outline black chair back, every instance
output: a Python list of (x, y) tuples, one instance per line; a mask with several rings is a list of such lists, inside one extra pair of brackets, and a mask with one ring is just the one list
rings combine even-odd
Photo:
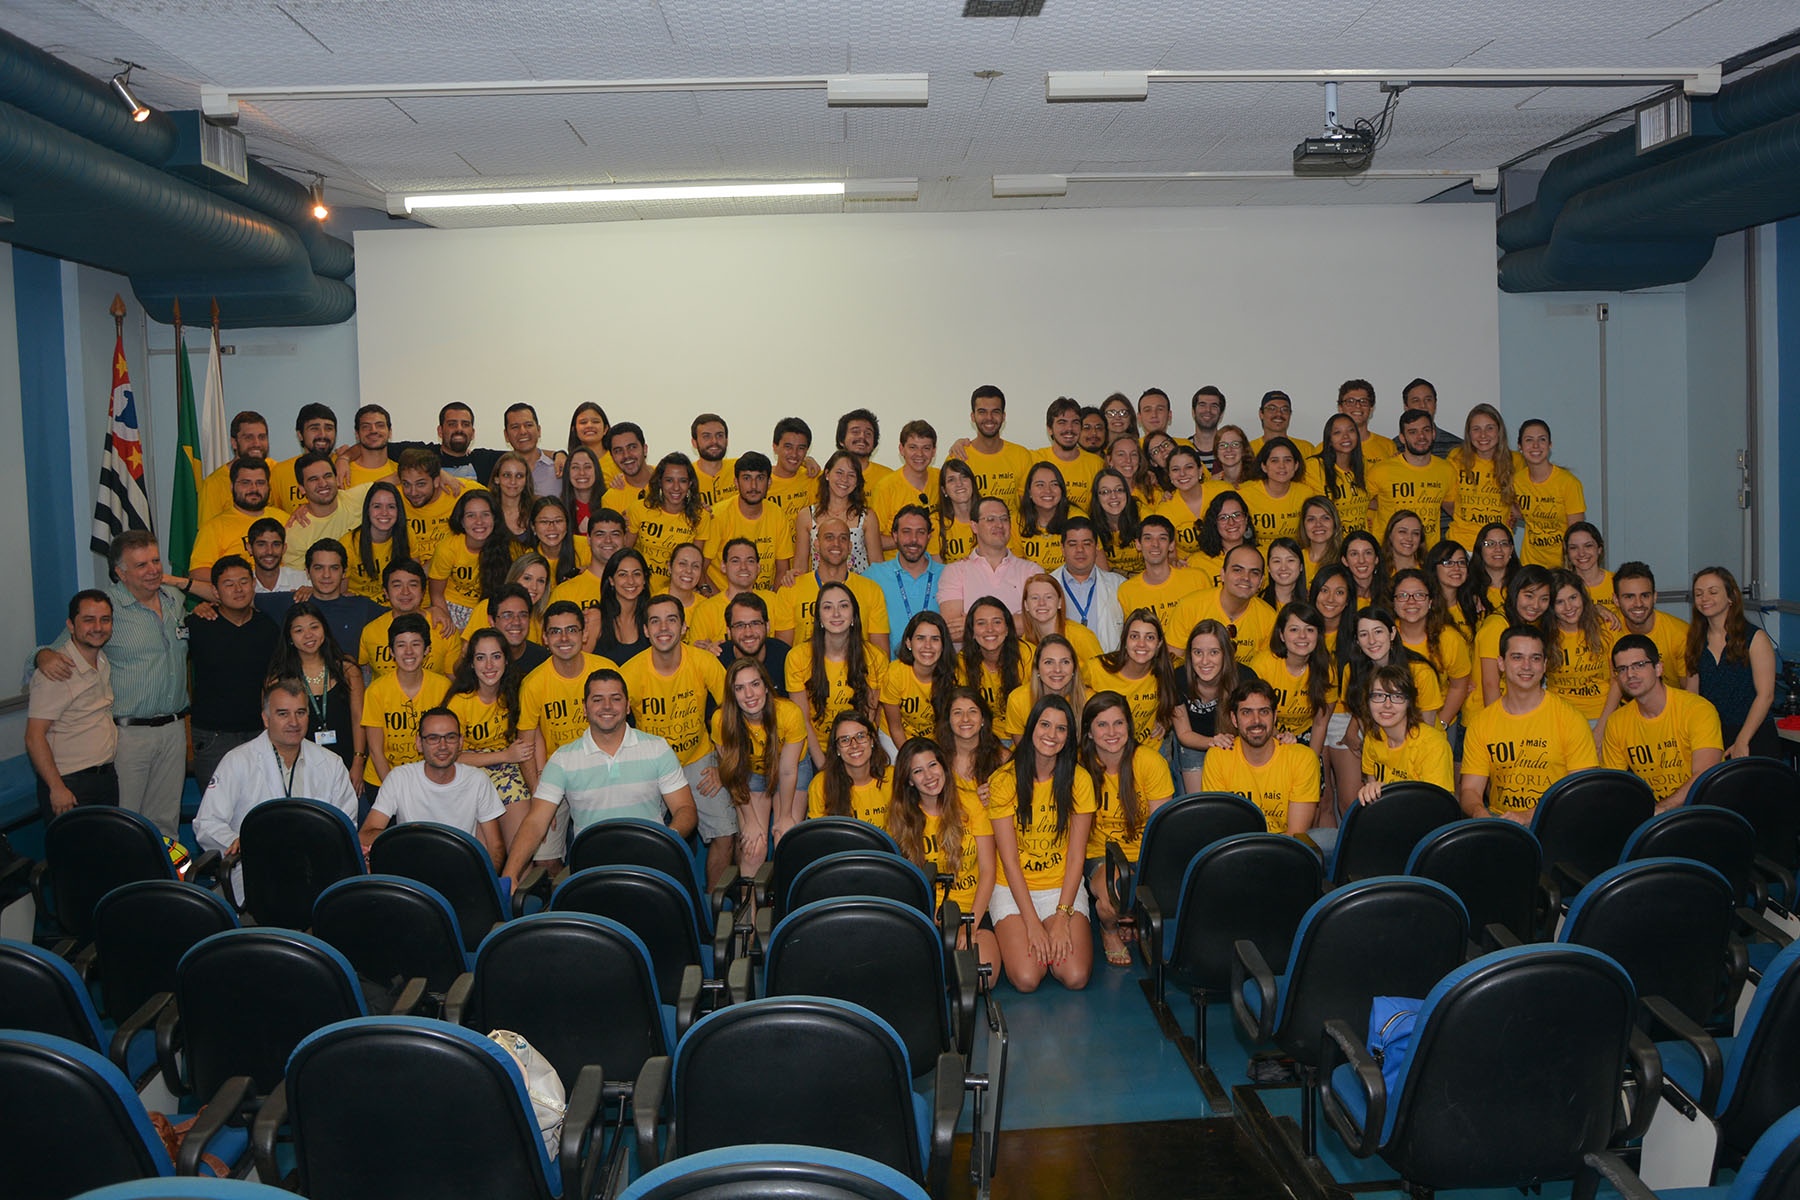
[(9, 1200), (63, 1200), (110, 1184), (174, 1174), (171, 1160), (125, 1076), (97, 1053), (66, 1039), (10, 1030), (0, 1034), (0, 1162), (5, 1163), (3, 1191)]
[[(1800, 865), (1800, 778), (1791, 767), (1773, 758), (1748, 757), (1722, 762), (1701, 775), (1691, 787), (1686, 804), (1724, 807), (1744, 816), (1756, 831), (1758, 852), (1792, 874)], [(1795, 898), (1790, 896), (1783, 901), (1790, 904)]]
[(767, 952), (764, 994), (784, 996), (826, 996), (861, 1005), (887, 1021), (903, 1042), (916, 1077), (931, 1073), (939, 1055), (955, 1048), (944, 970), (942, 939), (930, 919), (903, 902), (861, 896), (820, 900), (795, 909), (775, 928)]
[(309, 799), (296, 798), (267, 800), (246, 812), (239, 830), (245, 907), (259, 925), (307, 929), (318, 895), (333, 883), (364, 873), (364, 860), (353, 822), (342, 812), (329, 804)]
[(100, 1039), (98, 1019), (82, 981), (65, 959), (34, 945), (0, 939), (0, 1029), (28, 1031), (70, 1041), (101, 1053), (107, 1049)]
[(1725, 1065), (1718, 1122), (1721, 1146), (1729, 1158), (1748, 1153), (1757, 1138), (1784, 1114), (1800, 1106), (1800, 944), (1785, 947), (1766, 968)]
[(704, 975), (712, 978), (711, 946), (702, 941), (691, 896), (679, 881), (655, 869), (629, 866), (592, 867), (570, 875), (553, 893), (550, 911), (590, 913), (616, 920), (637, 935), (648, 949), (655, 967), (660, 994), (672, 998), (680, 995), (682, 974), (689, 965), (699, 965)]
[(84, 942), (92, 936), (92, 913), (99, 900), (119, 885), (146, 880), (174, 880), (177, 876), (160, 833), (148, 819), (131, 810), (103, 806), (77, 807), (55, 817), (45, 831), (45, 857), (50, 885), (50, 900), (58, 924), (66, 934)]
[(1555, 874), (1559, 866), (1571, 866), (1588, 880), (1617, 863), (1631, 834), (1654, 813), (1656, 798), (1648, 784), (1630, 772), (1593, 768), (1568, 774), (1545, 791), (1534, 812), (1531, 828), (1542, 848), (1545, 867)]
[(244, 928), (215, 935), (196, 945), (179, 963), (176, 992), (184, 1037), (190, 1088), (203, 1097), (212, 1096), (228, 1077), (251, 1075), (258, 1095), (266, 1095), (282, 1078), (289, 1055), (304, 1037), (333, 1022), (364, 1015), (367, 1009), (353, 967), (341, 953), (314, 936), (283, 929)]
[(560, 1192), (517, 1067), (505, 1050), (482, 1035), (448, 1023), (408, 1017), (384, 1017), (340, 1022), (307, 1038), (292, 1055), (286, 1090), (301, 1194), (343, 1200), (406, 1200), (454, 1196), (547, 1200)]
[(1468, 935), (1467, 914), (1450, 890), (1429, 880), (1392, 876), (1361, 881), (1330, 892), (1313, 906), (1300, 925), (1285, 973), (1282, 1004), (1274, 1036), (1279, 1046), (1300, 1064), (1318, 1066), (1325, 1022), (1334, 1018), (1348, 1021), (1353, 1029), (1367, 1029), (1372, 1002), (1376, 995), (1423, 996), (1464, 959)]
[(119, 1021), (127, 1018), (155, 994), (175, 991), (178, 964), (185, 953), (205, 938), (238, 927), (237, 915), (216, 891), (173, 880), (151, 880), (128, 884), (107, 893), (94, 908), (94, 943), (101, 966), (100, 987), (105, 1010)]
[(1297, 927), (1321, 893), (1321, 865), (1312, 850), (1293, 838), (1267, 832), (1233, 836), (1211, 844), (1193, 859), (1182, 882), (1167, 958), (1170, 969), (1191, 986), (1215, 993), (1229, 986), (1236, 942), (1241, 939), (1253, 942), (1269, 963), (1287, 961)]
[(1392, 1126), (1381, 1154), (1411, 1185), (1432, 1188), (1527, 1186), (1540, 1180), (1570, 1178), (1583, 1171), (1583, 1155), (1605, 1149), (1617, 1131), (1618, 1097), (1636, 1010), (1635, 992), (1623, 969), (1596, 952), (1574, 946), (1527, 946), (1494, 953), (1456, 970), (1429, 995), (1417, 1021), (1398, 1096), (1389, 1096)]
[(1623, 966), (1639, 997), (1661, 996), (1697, 1023), (1707, 1025), (1725, 997), (1727, 948), (1734, 924), (1734, 899), (1728, 881), (1710, 866), (1685, 858), (1644, 859), (1609, 869), (1593, 879), (1571, 902), (1558, 941), (1587, 946), (1607, 955)]
[(1502, 818), (1486, 818), (1459, 822), (1436, 829), (1418, 843), (1408, 863), (1406, 873), (1442, 883), (1458, 896), (1466, 908), (1471, 930), (1478, 933), (1492, 923), (1504, 927), (1522, 942), (1533, 940), (1538, 920), (1539, 881), (1542, 871), (1542, 851), (1535, 837), (1526, 827)]
[(1329, 879), (1333, 887), (1376, 876), (1403, 874), (1413, 850), (1423, 837), (1441, 827), (1464, 819), (1456, 797), (1435, 785), (1413, 781), (1384, 784), (1380, 798), (1372, 804), (1354, 804), (1346, 811), (1332, 856)]
[(1652, 817), (1633, 834), (1622, 855), (1623, 863), (1652, 858), (1684, 858), (1706, 863), (1725, 877), (1739, 903), (1753, 903), (1754, 885), (1754, 863), (1757, 852), (1755, 831), (1746, 818), (1728, 809), (1709, 805), (1687, 805)]
[(488, 850), (464, 830), (432, 822), (411, 822), (401, 825), (391, 825), (376, 838), (369, 851), (368, 868), (371, 873), (399, 876), (425, 883), (443, 895), (452, 905), (464, 939), (464, 949), (473, 953), (490, 930), (509, 916)]
[(792, 882), (802, 869), (826, 855), (849, 850), (883, 851), (898, 854), (898, 847), (886, 831), (852, 817), (822, 817), (809, 819), (790, 829), (775, 846), (769, 861), (772, 878), (770, 888), (771, 906), (777, 919), (786, 913), (785, 900)]
[(807, 1146), (730, 1147), (693, 1155), (660, 1166), (634, 1183), (621, 1200), (866, 1200), (929, 1200), (929, 1193), (921, 1185), (880, 1164), (858, 1156)]
[(897, 854), (868, 850), (837, 852), (815, 860), (795, 875), (782, 910), (790, 914), (815, 901), (852, 896), (870, 896), (886, 898), (911, 907), (929, 917), (935, 914), (935, 895), (932, 883), (917, 866)]
[(1193, 793), (1171, 799), (1157, 808), (1145, 822), (1133, 887), (1150, 890), (1165, 915), (1174, 913), (1185, 871), (1198, 853), (1226, 837), (1266, 831), (1266, 820), (1259, 809), (1247, 798), (1229, 793)]
[(572, 873), (596, 866), (626, 865), (648, 867), (662, 871), (686, 887), (703, 919), (710, 923), (712, 915), (700, 862), (687, 842), (667, 826), (643, 818), (595, 822), (575, 834), (568, 855), (568, 869)]
[[(677, 1049), (673, 1067), (672, 1096), (674, 1157), (726, 1146), (779, 1142), (815, 1145), (862, 1155), (919, 1180), (925, 1179), (912, 1087), (912, 1074), (905, 1049), (885, 1023), (864, 1008), (820, 997), (772, 997), (728, 1006), (695, 1023)], [(743, 1082), (758, 1080), (754, 1103), (745, 1103)], [(829, 1069), (805, 1069), (801, 1063), (829, 1064)]]
[(425, 978), (427, 991), (441, 996), (469, 965), (462, 934), (449, 900), (435, 889), (416, 880), (388, 875), (372, 875), (343, 880), (322, 892), (316, 904), (311, 926), (313, 934), (343, 953), (361, 977), (399, 990), (407, 979)]

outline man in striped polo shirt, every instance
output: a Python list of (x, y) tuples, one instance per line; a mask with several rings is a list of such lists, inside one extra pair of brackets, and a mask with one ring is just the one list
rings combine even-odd
[(572, 832), (602, 820), (640, 818), (662, 822), (684, 838), (694, 832), (698, 820), (692, 789), (669, 743), (660, 737), (639, 731), (628, 723), (631, 709), (627, 685), (618, 671), (604, 667), (586, 677), (583, 705), (588, 722), (588, 733), (556, 750), (542, 770), (529, 813), (514, 838), (504, 873), (516, 882), (532, 861), (560, 804), (568, 804)]

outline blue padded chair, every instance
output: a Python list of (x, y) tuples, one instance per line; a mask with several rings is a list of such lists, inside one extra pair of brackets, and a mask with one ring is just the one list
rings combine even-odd
[(342, 952), (362, 978), (390, 985), (398, 993), (409, 980), (422, 979), (425, 993), (441, 1001), (455, 980), (470, 969), (473, 957), (464, 950), (464, 935), (449, 899), (428, 884), (394, 875), (370, 875), (341, 880), (325, 889), (317, 899), (311, 925), (313, 934)]
[(1451, 889), (1466, 906), (1471, 931), (1479, 932), (1494, 924), (1506, 929), (1520, 942), (1531, 940), (1543, 923), (1548, 901), (1542, 888), (1542, 851), (1534, 835), (1525, 826), (1499, 817), (1463, 821), (1434, 830), (1416, 845), (1406, 867), (1406, 874), (1440, 882)]
[(691, 895), (680, 881), (654, 868), (627, 866), (600, 866), (570, 874), (553, 893), (550, 912), (584, 912), (617, 920), (635, 933), (650, 950), (661, 994), (680, 997), (691, 991), (712, 993), (715, 998), (724, 988), (715, 971), (717, 948), (703, 939), (705, 933)]
[(1465, 819), (1459, 804), (1451, 793), (1428, 783), (1410, 781), (1385, 784), (1378, 800), (1370, 804), (1352, 804), (1345, 813), (1326, 869), (1327, 882), (1334, 887), (1370, 877), (1402, 874), (1418, 842), (1437, 829)]
[(268, 1185), (248, 1180), (201, 1177), (175, 1177), (143, 1180), (106, 1186), (82, 1194), (77, 1200), (291, 1200), (293, 1193)]
[(106, 1057), (140, 1089), (154, 1075), (156, 1064), (154, 1023), (162, 1005), (132, 1013), (127, 1023), (110, 1029), (102, 1024), (87, 987), (66, 959), (29, 943), (0, 939), (0, 1029), (28, 1031), (68, 1040)]
[(272, 1151), (275, 1122), (285, 1118), (293, 1130), (299, 1192), (339, 1200), (440, 1200), (448, 1196), (478, 1196), (488, 1200), (557, 1200), (589, 1197), (600, 1156), (591, 1152), (605, 1092), (599, 1066), (584, 1070), (570, 1099), (557, 1155), (547, 1152), (522, 1073), (512, 1055), (488, 1037), (450, 1023), (423, 1018), (389, 1017), (351, 1019), (322, 1028), (300, 1042), (287, 1066), (287, 1087), (259, 1114), (256, 1129), (260, 1156)]
[[(672, 1133), (666, 1157), (673, 1159), (723, 1147), (792, 1142), (863, 1155), (926, 1185), (932, 1195), (943, 1195), (963, 1088), (953, 1055), (944, 1056), (931, 1097), (913, 1091), (914, 1074), (902, 1039), (886, 1021), (860, 1005), (821, 997), (770, 997), (732, 1005), (701, 1019), (683, 1038), (676, 1051), (671, 1084)], [(653, 1133), (644, 1127), (650, 1115), (638, 1106), (640, 1161), (648, 1166)], [(755, 1103), (745, 1103), (742, 1087), (744, 1080), (757, 1080)]]
[(873, 850), (899, 854), (898, 846), (885, 830), (850, 817), (820, 817), (806, 820), (789, 830), (774, 847), (769, 859), (760, 867), (753, 882), (759, 905), (774, 909), (777, 920), (785, 914), (784, 904), (789, 886), (800, 870), (818, 858), (844, 850)]
[[(51, 913), (64, 934), (82, 944), (91, 937), (92, 912), (100, 899), (116, 887), (142, 880), (176, 880), (178, 876), (160, 832), (147, 818), (131, 810), (102, 806), (77, 807), (55, 817), (45, 831), (45, 858), (31, 873), (39, 910)], [(220, 856), (212, 851), (195, 860), (190, 875), (213, 869)]]
[[(779, 910), (787, 915), (815, 901), (852, 896), (881, 896), (910, 906), (937, 923), (947, 965), (958, 956), (955, 947), (961, 919), (960, 909), (950, 900), (940, 913), (934, 879), (909, 860), (897, 854), (875, 850), (845, 850), (826, 855), (806, 865), (794, 875)], [(774, 909), (762, 909), (756, 914), (757, 949), (765, 948), (774, 924)], [(967, 973), (972, 981), (975, 977), (973, 950), (963, 954), (964, 962), (946, 968)], [(974, 994), (969, 995), (969, 1014), (973, 1012)]]
[(618, 1200), (692, 1200), (728, 1196), (741, 1200), (929, 1200), (928, 1193), (917, 1183), (891, 1168), (858, 1155), (808, 1146), (775, 1144), (724, 1148), (697, 1153), (654, 1169), (627, 1188)]
[(302, 929), (308, 928), (317, 896), (334, 882), (366, 873), (364, 858), (353, 819), (336, 807), (315, 799), (270, 799), (248, 810), (239, 829), (240, 854), (236, 864), (242, 868), (243, 910), (253, 915), (258, 925)]
[(1593, 768), (1569, 773), (1546, 789), (1532, 815), (1531, 829), (1542, 847), (1546, 872), (1559, 890), (1573, 892), (1584, 882), (1617, 863), (1632, 833), (1655, 813), (1656, 797), (1646, 782), (1630, 772)]
[(685, 839), (660, 822), (636, 818), (596, 822), (577, 832), (566, 855), (570, 873), (596, 866), (629, 865), (658, 869), (683, 882), (709, 925), (716, 919), (736, 874), (735, 867), (710, 891), (706, 886), (702, 862)]
[(1376, 995), (1422, 995), (1463, 961), (1469, 924), (1464, 906), (1447, 887), (1426, 879), (1389, 876), (1353, 882), (1326, 894), (1308, 910), (1295, 933), (1284, 971), (1277, 977), (1253, 941), (1237, 942), (1231, 999), (1239, 1025), (1252, 1042), (1274, 1042), (1300, 1066), (1304, 1095), (1302, 1113), (1303, 1145), (1309, 1157), (1316, 1152), (1316, 1095), (1325, 1021), (1335, 1018), (1364, 1029)]
[(1783, 948), (1764, 972), (1737, 1034), (1733, 1037), (1686, 1036), (1680, 1041), (1658, 1042), (1666, 1079), (1699, 1104), (1701, 1111), (1713, 1117), (1719, 1128), (1719, 1162), (1725, 1166), (1748, 1154), (1761, 1134), (1785, 1113), (1800, 1105), (1800, 966), (1800, 942)]
[(1771, 897), (1791, 912), (1796, 902), (1795, 874), (1800, 868), (1800, 777), (1787, 764), (1772, 758), (1748, 757), (1721, 762), (1698, 777), (1688, 792), (1687, 806), (1708, 805), (1727, 808), (1746, 818), (1757, 833), (1757, 867), (1770, 888)]
[(1655, 1193), (1646, 1187), (1616, 1156), (1608, 1153), (1594, 1156), (1589, 1160), (1616, 1189), (1622, 1200), (1717, 1200), (1791, 1200), (1800, 1194), (1800, 1109), (1794, 1109), (1771, 1125), (1752, 1147), (1730, 1184)]
[(1226, 837), (1266, 831), (1266, 820), (1251, 800), (1234, 794), (1201, 792), (1175, 797), (1158, 806), (1144, 822), (1136, 864), (1127, 861), (1121, 848), (1109, 845), (1106, 858), (1106, 885), (1116, 913), (1143, 929), (1148, 919), (1148, 911), (1138, 904), (1139, 891), (1147, 889), (1158, 914), (1172, 914), (1178, 902), (1180, 885), (1189, 864), (1202, 849)]
[(1745, 817), (1731, 810), (1711, 805), (1686, 805), (1651, 817), (1634, 831), (1622, 852), (1621, 863), (1659, 857), (1692, 859), (1713, 867), (1728, 880), (1736, 903), (1760, 907), (1765, 895), (1755, 869), (1756, 832)]
[[(143, 1105), (125, 1076), (102, 1056), (75, 1042), (45, 1034), (8, 1030), (0, 1033), (0, 1161), (6, 1165), (0, 1187), (9, 1200), (64, 1200), (91, 1189), (130, 1180), (174, 1175), (177, 1169)], [(202, 1133), (198, 1124), (183, 1146), (183, 1169), (190, 1174), (199, 1169), (203, 1151), (232, 1164), (239, 1161), (248, 1138), (241, 1127)]]
[(1503, 949), (1457, 968), (1433, 987), (1420, 1004), (1409, 1047), (1391, 1092), (1363, 1043), (1364, 1031), (1338, 1019), (1327, 1023), (1324, 1106), (1328, 1122), (1359, 1158), (1378, 1153), (1410, 1189), (1527, 1187), (1545, 1180), (1577, 1178), (1576, 1195), (1592, 1195), (1596, 1173), (1583, 1157), (1603, 1150), (1617, 1138), (1640, 1137), (1656, 1106), (1641, 1103), (1630, 1126), (1620, 1117), (1620, 1093), (1629, 1064), (1644, 1094), (1653, 1094), (1661, 1082), (1655, 1051), (1641, 1034), (1634, 1037), (1635, 995), (1630, 979), (1618, 964), (1585, 946), (1531, 946)]
[(466, 830), (429, 821), (387, 826), (370, 847), (368, 862), (370, 873), (396, 875), (426, 883), (446, 897), (454, 909), (468, 952), (474, 953), (487, 933), (503, 921), (523, 914), (527, 898), (534, 893), (548, 904), (549, 878), (539, 867), (527, 872), (516, 892), (497, 874), (487, 849)]
[(236, 913), (217, 891), (173, 880), (147, 880), (121, 886), (106, 894), (94, 908), (92, 952), (98, 960), (101, 999), (106, 1013), (123, 1022), (152, 1001), (160, 1011), (162, 998), (173, 994), (180, 957), (207, 937), (239, 927)]

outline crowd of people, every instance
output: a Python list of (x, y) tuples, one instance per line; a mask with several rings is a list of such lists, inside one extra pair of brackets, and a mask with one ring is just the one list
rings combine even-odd
[(1379, 802), (1385, 784), (1420, 779), (1454, 792), (1467, 814), (1527, 821), (1544, 789), (1570, 771), (1599, 764), (1640, 774), (1668, 808), (1720, 757), (1774, 753), (1775, 648), (1722, 566), (1694, 575), (1691, 622), (1658, 610), (1656, 576), (1643, 561), (1609, 567), (1578, 478), (1551, 460), (1551, 428), (1476, 404), (1457, 437), (1438, 428), (1433, 384), (1408, 382), (1391, 438), (1372, 429), (1375, 387), (1347, 380), (1316, 445), (1291, 433), (1292, 399), (1277, 389), (1260, 398), (1253, 438), (1214, 386), (1192, 394), (1192, 435), (1176, 436), (1166, 392), (1049, 404), (1041, 449), (1007, 439), (1007, 398), (990, 385), (970, 396), (971, 435), (944, 443), (927, 420), (898, 429), (898, 469), (874, 462), (881, 421), (865, 408), (841, 416), (829, 454), (799, 418), (778, 420), (769, 447), (731, 455), (728, 420), (711, 412), (692, 418), (691, 450), (651, 457), (643, 430), (585, 401), (570, 416), (566, 448), (547, 450), (532, 405), (505, 408), (505, 450), (477, 448), (473, 410), (446, 404), (433, 443), (397, 443), (381, 405), (360, 407), (344, 446), (331, 408), (309, 403), (296, 420), (297, 455), (275, 461), (265, 418), (243, 411), (231, 421), (233, 461), (206, 478), (187, 575), (168, 575), (154, 535), (130, 531), (110, 547), (111, 584), (72, 597), (66, 636), (35, 654), (27, 741), (46, 821), (78, 804), (124, 804), (174, 836), (188, 760), (203, 798), (193, 831), (202, 848), (229, 850), (247, 808), (276, 796), (307, 796), (337, 805), (360, 824), (365, 845), (392, 821), (446, 821), (480, 837), (504, 876), (559, 862), (572, 832), (598, 820), (646, 816), (704, 842), (708, 876), (755, 869), (798, 822), (832, 814), (883, 825), (918, 865), (949, 875), (981, 958), (1028, 991), (1050, 976), (1075, 989), (1090, 978), (1095, 921), (1108, 962), (1129, 963), (1129, 930), (1107, 899), (1102, 863), (1110, 841), (1134, 861), (1147, 817), (1168, 798), (1194, 789), (1239, 792), (1261, 807), (1270, 830), (1329, 843), (1349, 806)]

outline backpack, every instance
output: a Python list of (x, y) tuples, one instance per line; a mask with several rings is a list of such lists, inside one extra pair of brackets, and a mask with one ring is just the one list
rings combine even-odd
[(1422, 1001), (1415, 998), (1378, 996), (1373, 998), (1366, 1046), (1379, 1066), (1390, 1103), (1397, 1093)]
[(488, 1034), (489, 1038), (506, 1050), (519, 1066), (548, 1155), (555, 1162), (560, 1151), (560, 1140), (567, 1104), (564, 1086), (554, 1067), (522, 1036), (509, 1030), (495, 1029)]

